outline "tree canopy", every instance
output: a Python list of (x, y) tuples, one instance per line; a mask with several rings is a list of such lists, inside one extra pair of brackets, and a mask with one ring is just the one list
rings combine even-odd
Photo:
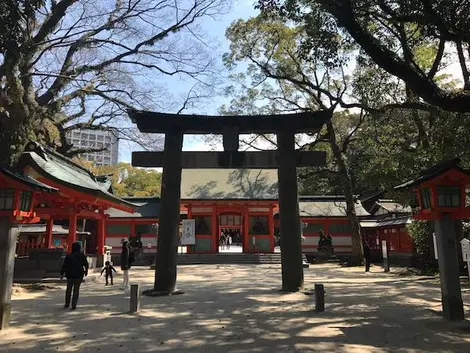
[[(228, 2), (224, 0), (162, 0), (105, 0), (101, 1), (89, 0), (7, 0), (0, 3), (0, 162), (11, 164), (16, 160), (28, 140), (38, 141), (58, 150), (62, 154), (73, 155), (73, 147), (67, 140), (67, 132), (80, 128), (104, 129), (110, 126), (119, 128), (121, 136), (139, 142), (135, 129), (128, 128), (126, 110), (131, 109), (162, 109), (175, 111), (185, 108), (204, 95), (213, 84), (216, 70), (214, 58), (207, 34), (201, 31), (200, 25), (205, 18), (212, 18), (225, 11)], [(178, 77), (188, 84), (181, 97), (172, 97), (164, 83), (172, 77)]]
[[(413, 93), (429, 105), (437, 106), (445, 110), (456, 112), (470, 112), (470, 73), (469, 69), (470, 53), (470, 0), (438, 0), (434, 1), (424, 0), (291, 0), (259, 0), (259, 7), (267, 13), (274, 13), (305, 29), (307, 36), (302, 42), (299, 51), (307, 58), (312, 57), (312, 51), (316, 52), (320, 42), (328, 42), (327, 46), (322, 45), (324, 57), (334, 64), (339, 36), (359, 46), (361, 50), (381, 68), (402, 80)], [(439, 75), (454, 62), (458, 68), (462, 84), (458, 87), (449, 88)]]

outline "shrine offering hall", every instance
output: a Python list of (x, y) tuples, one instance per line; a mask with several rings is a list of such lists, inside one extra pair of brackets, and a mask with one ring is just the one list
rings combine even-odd
[[(121, 199), (112, 194), (112, 188), (106, 176), (95, 176), (67, 158), (36, 144), (30, 144), (20, 160), (20, 167), (17, 172), (0, 169), (0, 213), (11, 216), (19, 223), (16, 249), (17, 261), (15, 272), (24, 269), (25, 275), (30, 275), (31, 268), (36, 266), (35, 254), (38, 250), (51, 248), (69, 250), (73, 241), (80, 240), (89, 257), (103, 257), (106, 246), (111, 248), (114, 261), (118, 261), (122, 239), (138, 235), (142, 241), (143, 264), (152, 262), (156, 254), (158, 225), (160, 221), (161, 200), (157, 197), (129, 198)], [(217, 253), (221, 251), (252, 253), (271, 253), (279, 249), (280, 238), (278, 189), (278, 172), (272, 169), (182, 169), (180, 219), (194, 219), (196, 244), (179, 249), (187, 253)], [(331, 235), (335, 255), (346, 255), (351, 252), (351, 230), (345, 213), (346, 207), (344, 196), (299, 196), (299, 223), (303, 222), (302, 252), (308, 255), (317, 253), (320, 230)], [(410, 221), (411, 210), (390, 200), (367, 201), (363, 204), (356, 200), (356, 214), (360, 217), (362, 237), (368, 241), (372, 251), (380, 257), (380, 245), (385, 239), (391, 253), (410, 260), (413, 252), (413, 244), (406, 228)], [(30, 192), (21, 180), (43, 183), (53, 191)], [(232, 241), (231, 249), (222, 249), (221, 236), (229, 233)], [(55, 270), (58, 265), (53, 263), (50, 270)]]
[[(279, 244), (278, 176), (276, 170), (246, 169), (184, 169), (182, 173), (180, 219), (195, 219), (195, 227), (196, 245), (186, 247), (186, 253), (218, 253), (221, 248), (220, 237), (224, 232), (231, 234), (233, 246), (240, 246), (244, 253), (272, 253)], [(301, 196), (299, 201), (300, 217), (299, 222), (305, 223), (303, 233), (305, 238), (302, 243), (303, 253), (312, 253), (317, 251), (320, 230), (332, 236), (335, 253), (351, 253), (351, 231), (345, 214), (346, 204), (343, 196)], [(134, 214), (110, 208), (107, 212), (109, 217), (107, 221), (106, 245), (112, 247), (112, 253), (117, 255), (121, 248), (121, 239), (140, 234), (145, 254), (154, 255), (156, 251), (157, 239), (156, 235), (161, 201), (157, 198), (127, 198), (129, 202), (138, 205)], [(360, 218), (370, 215), (357, 200), (356, 212)]]

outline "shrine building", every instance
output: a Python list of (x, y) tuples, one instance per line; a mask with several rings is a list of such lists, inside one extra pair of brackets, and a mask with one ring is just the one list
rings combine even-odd
[[(186, 253), (217, 253), (221, 250), (220, 237), (225, 231), (233, 235), (234, 245), (239, 246), (244, 253), (273, 253), (279, 243), (279, 228), (278, 175), (276, 170), (260, 169), (182, 169), (180, 219), (195, 219), (196, 245), (186, 247)], [(351, 252), (351, 232), (346, 213), (346, 204), (344, 196), (299, 196), (300, 222), (304, 223), (302, 249), (305, 254), (314, 254), (317, 250), (320, 230), (332, 236), (335, 254), (347, 254)], [(156, 233), (160, 207), (158, 198), (126, 198), (126, 200), (138, 205), (134, 214), (112, 209), (108, 210), (106, 245), (111, 246), (113, 254), (117, 255), (120, 251), (121, 239), (138, 234), (141, 238), (145, 254), (155, 254), (157, 243)], [(360, 219), (368, 217), (368, 213), (357, 199), (356, 204), (356, 212)]]
[[(108, 176), (96, 176), (74, 162), (57, 153), (32, 142), (27, 147), (18, 164), (18, 173), (4, 168), (0, 173), (0, 209), (11, 213), (15, 223), (23, 224), (18, 230), (17, 262), (42, 249), (68, 250), (73, 241), (81, 241), (89, 257), (99, 259), (104, 255), (105, 245), (112, 248), (113, 260), (119, 257), (122, 239), (137, 235), (141, 238), (145, 263), (151, 262), (156, 252), (161, 203), (159, 197), (139, 197), (121, 198), (114, 196)], [(221, 252), (221, 234), (230, 234), (233, 242), (232, 249), (245, 253), (272, 253), (278, 251), (281, 240), (279, 226), (278, 173), (273, 169), (182, 169), (180, 219), (195, 219), (196, 244), (184, 247), (185, 253), (214, 254)], [(314, 255), (317, 251), (320, 231), (331, 235), (335, 254), (346, 255), (351, 252), (351, 231), (346, 214), (346, 204), (344, 196), (299, 196), (300, 221), (303, 225), (302, 251), (307, 255)], [(379, 200), (367, 210), (356, 199), (356, 213), (360, 219), (362, 237), (369, 241), (372, 251), (379, 255), (381, 240), (387, 240), (390, 253), (411, 258), (413, 250), (413, 244), (405, 226), (410, 222), (410, 210), (389, 200)], [(19, 188), (17, 178), (48, 188), (54, 191), (38, 193)], [(17, 265), (18, 269), (28, 269), (32, 261)]]

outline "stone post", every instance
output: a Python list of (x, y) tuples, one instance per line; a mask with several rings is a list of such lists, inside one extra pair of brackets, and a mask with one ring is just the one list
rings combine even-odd
[(9, 327), (11, 311), (11, 300), (16, 248), (17, 232), (11, 229), (12, 224), (9, 217), (0, 217), (0, 331)]
[(165, 133), (164, 153), (163, 170), (161, 192), (161, 205), (159, 221), (159, 232), (157, 248), (156, 261), (154, 292), (167, 293), (173, 293), (176, 289), (177, 265), (177, 256), (180, 215), (180, 196), (182, 165), (182, 156), (183, 134), (181, 131), (174, 131)]
[(441, 219), (435, 221), (436, 240), (438, 256), (438, 261), (440, 277), (443, 317), (448, 320), (453, 321), (464, 320), (464, 314), (459, 275), (458, 248), (455, 236), (455, 224), (449, 214), (444, 214)]
[(140, 307), (140, 285), (138, 284), (132, 284), (130, 287), (130, 313), (134, 313), (139, 311)]
[(304, 284), (302, 261), (301, 232), (299, 212), (297, 181), (295, 151), (295, 136), (293, 131), (283, 131), (277, 133), (277, 140), (279, 155), (278, 168), (279, 208), (280, 220), (281, 246), (282, 282), (282, 289), (285, 291), (298, 291), (302, 289)]

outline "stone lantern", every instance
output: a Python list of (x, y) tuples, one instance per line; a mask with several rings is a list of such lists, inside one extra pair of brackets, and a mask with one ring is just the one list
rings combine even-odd
[(434, 221), (435, 226), (437, 255), (440, 275), (443, 316), (448, 320), (455, 321), (464, 319), (464, 315), (459, 276), (458, 243), (456, 236), (454, 221), (470, 217), (470, 208), (466, 201), (466, 189), (470, 182), (470, 171), (459, 166), (460, 159), (452, 159), (452, 160), (441, 163), (421, 172), (417, 179), (409, 181), (394, 188), (398, 190), (406, 189), (411, 190), (416, 194), (419, 207), (414, 219), (421, 220)]

